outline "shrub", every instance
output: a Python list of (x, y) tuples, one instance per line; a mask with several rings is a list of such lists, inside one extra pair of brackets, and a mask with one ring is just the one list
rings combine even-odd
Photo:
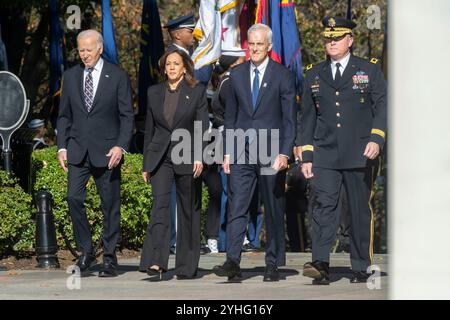
[[(141, 174), (143, 156), (139, 154), (125, 154), (125, 162), (122, 167), (121, 204), (121, 234), (120, 247), (130, 249), (140, 249), (143, 243), (152, 205), (151, 186), (143, 181)], [(57, 149), (53, 147), (33, 152), (33, 166), (35, 174), (34, 192), (44, 188), (52, 193), (54, 201), (53, 211), (57, 227), (57, 235), (59, 248), (67, 248), (64, 237), (70, 242), (72, 247), (75, 248), (73, 233), (68, 211), (67, 196), (67, 175), (60, 167), (56, 157)], [(92, 230), (94, 244), (101, 238), (102, 230), (102, 214), (100, 201), (93, 178), (87, 182), (86, 211)], [(203, 221), (208, 198), (204, 191), (202, 213)]]
[(16, 252), (21, 254), (30, 252), (33, 247), (35, 230), (34, 223), (32, 223), (32, 215), (37, 210), (33, 208), (32, 198), (29, 194), (25, 193), (14, 178), (9, 178), (5, 171), (0, 171), (0, 257)]

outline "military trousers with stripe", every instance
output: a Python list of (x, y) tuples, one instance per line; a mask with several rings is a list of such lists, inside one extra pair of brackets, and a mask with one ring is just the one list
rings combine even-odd
[(373, 255), (373, 238), (374, 222), (373, 211), (371, 206), (372, 188), (376, 174), (375, 167), (339, 170), (316, 167), (313, 166), (313, 172), (314, 176), (311, 181), (313, 202), (311, 230), (312, 244), (312, 255), (313, 261), (317, 261), (329, 262), (330, 256), (330, 251), (336, 239), (336, 232), (339, 224), (341, 205), (339, 199), (341, 188), (345, 188), (347, 196), (349, 213), (351, 222), (350, 243), (350, 255), (352, 270), (356, 272), (361, 271), (365, 272), (372, 263)]

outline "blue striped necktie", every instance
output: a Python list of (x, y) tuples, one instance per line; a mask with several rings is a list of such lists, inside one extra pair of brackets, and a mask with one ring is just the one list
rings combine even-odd
[(93, 68), (88, 68), (88, 73), (85, 80), (84, 91), (84, 100), (87, 112), (89, 113), (91, 111), (93, 103), (94, 91), (93, 82), (93, 78), (92, 74)]

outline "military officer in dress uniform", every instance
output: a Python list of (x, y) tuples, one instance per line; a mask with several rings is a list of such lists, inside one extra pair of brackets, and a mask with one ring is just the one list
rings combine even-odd
[(299, 125), (298, 140), (302, 153), (302, 171), (306, 178), (310, 179), (315, 191), (312, 225), (312, 261), (304, 265), (303, 275), (314, 279), (312, 284), (329, 284), (329, 253), (336, 236), (336, 231), (339, 220), (339, 196), (341, 188), (345, 188), (348, 199), (348, 207), (351, 218), (351, 242), (350, 257), (353, 274), (351, 283), (366, 282), (368, 277), (367, 268), (372, 264), (374, 220), (371, 204), (371, 191), (376, 174), (376, 161), (385, 143), (386, 133), (386, 83), (377, 59), (372, 59), (370, 62), (352, 55), (350, 49), (353, 43), (352, 29), (357, 25), (352, 21), (337, 17), (327, 18), (322, 21), (325, 27), (324, 36), (327, 59), (315, 66), (307, 66), (302, 102), (302, 115)]
[(193, 33), (195, 26), (195, 19), (193, 14), (189, 14), (187, 15), (178, 17), (174, 19), (169, 20), (165, 27), (167, 29), (172, 40), (172, 43), (167, 47), (167, 51), (175, 49), (180, 49), (187, 53), (190, 57), (191, 56), (193, 48), (195, 41)]
[(48, 144), (45, 142), (44, 137), (47, 132), (46, 126), (45, 125), (45, 121), (42, 119), (33, 119), (28, 123), (28, 127), (29, 129), (33, 129), (36, 131), (36, 135), (33, 139), (33, 151), (43, 149), (48, 147)]

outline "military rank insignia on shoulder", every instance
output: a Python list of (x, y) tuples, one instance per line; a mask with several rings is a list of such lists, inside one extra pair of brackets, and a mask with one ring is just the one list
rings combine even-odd
[(311, 69), (312, 69), (313, 65), (314, 64), (310, 64), (306, 66), (306, 71), (307, 71)]
[(375, 64), (377, 64), (379, 60), (380, 59), (374, 58), (373, 57), (370, 61), (370, 63)]

